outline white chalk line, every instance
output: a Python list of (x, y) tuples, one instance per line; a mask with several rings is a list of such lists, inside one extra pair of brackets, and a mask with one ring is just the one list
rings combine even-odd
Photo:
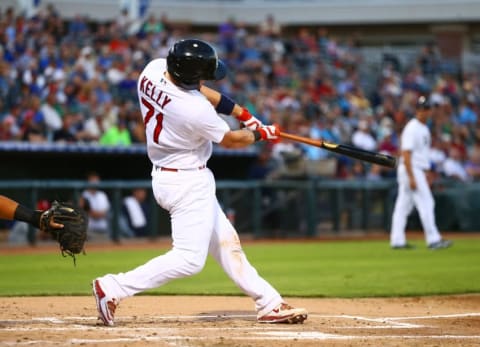
[[(340, 319), (345, 319), (361, 321), (378, 323), (383, 325), (371, 326), (331, 326), (331, 328), (358, 329), (386, 329), (390, 328), (407, 329), (422, 328), (427, 326), (423, 325), (403, 322), (398, 321), (405, 320), (430, 319), (457, 318), (474, 317), (480, 316), (480, 313), (474, 312), (469, 313), (447, 314), (440, 315), (420, 316), (381, 317), (373, 318), (360, 316), (348, 315), (330, 315), (310, 314), (309, 318)], [(68, 321), (97, 321), (97, 317), (72, 316), (68, 316), (61, 319), (57, 317), (34, 317), (30, 319), (6, 319), (0, 320), (0, 323), (9, 324), (26, 324), (34, 322), (44, 322), (54, 324), (72, 324)], [(154, 316), (148, 318), (156, 321), (181, 320), (223, 319), (255, 319), (257, 315), (172, 315), (168, 316)], [(128, 321), (133, 320), (134, 316), (123, 316), (116, 319), (117, 322)], [(30, 330), (40, 329), (51, 330), (55, 329), (51, 327), (31, 327), (23, 329)], [(76, 326), (74, 325), (63, 329), (76, 329), (81, 330), (83, 326)], [(9, 330), (22, 329), (22, 328), (5, 327), (0, 329), (0, 331), (5, 329)], [(206, 327), (202, 329), (217, 329)], [(254, 329), (263, 329), (261, 328), (251, 328)]]
[[(385, 317), (369, 318), (369, 317), (350, 315), (333, 315), (309, 314), (309, 318), (355, 319), (377, 322), (389, 320), (395, 321), (398, 320), (434, 319), (449, 318), (476, 317), (480, 317), (480, 312), (468, 312), (466, 313), (460, 313), (436, 315)], [(175, 320), (208, 319), (220, 318), (229, 319), (233, 319), (237, 318), (244, 319), (255, 319), (257, 315), (251, 314), (229, 314), (207, 315), (199, 314), (197, 315), (173, 315), (149, 316), (149, 319), (162, 320)], [(97, 320), (97, 318), (92, 316), (87, 317), (83, 316), (66, 316), (61, 319), (57, 317), (33, 317), (27, 320), (23, 319), (0, 319), (0, 322), (16, 322), (47, 321), (51, 323), (65, 323), (65, 321), (74, 320)], [(135, 316), (122, 316), (115, 319), (117, 320), (132, 320)]]
[[(283, 326), (262, 325), (250, 327), (190, 327), (189, 330), (240, 331), (252, 330), (255, 336), (228, 336), (228, 340), (258, 340), (260, 336), (266, 340), (342, 340), (365, 339), (446, 339), (473, 340), (480, 339), (480, 335), (375, 335), (377, 336), (332, 334), (315, 331), (284, 331), (287, 330), (296, 329), (295, 326)], [(74, 338), (67, 341), (71, 344), (107, 343), (147, 341), (198, 340), (212, 339), (211, 337), (174, 335), (180, 330), (176, 328), (148, 327), (105, 327), (99, 326), (99, 329), (117, 330), (123, 333), (129, 333), (129, 337), (93, 339), (82, 339)], [(363, 321), (381, 324), (376, 326), (330, 326), (331, 329), (382, 329), (393, 328), (414, 329), (426, 326), (396, 321), (401, 320), (432, 319), (478, 317), (480, 313), (476, 312), (466, 313), (420, 316), (384, 317), (373, 318), (349, 315), (330, 315), (310, 314), (310, 318), (343, 319)], [(67, 327), (57, 326), (63, 324), (71, 324), (71, 321), (97, 321), (96, 317), (82, 317), (70, 316), (65, 318), (51, 317), (35, 317), (31, 319), (8, 319), (0, 320), (0, 323), (14, 324), (21, 323), (43, 322), (58, 325), (54, 327), (2, 327), (0, 331), (80, 331), (91, 330), (97, 326), (89, 326), (74, 324)], [(165, 316), (149, 317), (149, 319), (162, 321), (169, 320), (181, 320), (223, 318), (227, 319), (238, 318), (255, 318), (255, 315), (180, 315), (176, 316)], [(0, 346), (41, 345), (56, 343), (55, 341), (41, 340), (30, 340), (28, 341), (0, 341)], [(142, 332), (154, 332), (164, 336), (148, 336), (137, 333)], [(129, 321), (135, 317), (124, 317), (118, 321)]]
[(429, 316), (425, 316), (405, 317), (386, 317), (385, 319), (399, 320), (420, 319), (428, 319), (432, 318), (432, 317), (437, 319), (446, 318), (451, 318), (472, 317), (480, 317), (480, 313), (473, 312), (473, 313), (452, 314), (435, 315)]
[[(390, 323), (392, 327), (393, 326), (397, 328), (421, 328), (425, 326), (423, 325), (409, 323), (397, 322), (396, 323), (395, 319), (389, 318), (371, 318), (359, 316), (343, 315), (340, 316), (342, 317), (331, 317), (334, 318), (339, 318), (350, 319), (359, 321), (372, 322), (383, 324)], [(388, 325), (381, 325), (381, 327), (388, 327)], [(360, 327), (364, 329), (364, 326)], [(328, 317), (324, 317), (322, 318), (326, 318)]]

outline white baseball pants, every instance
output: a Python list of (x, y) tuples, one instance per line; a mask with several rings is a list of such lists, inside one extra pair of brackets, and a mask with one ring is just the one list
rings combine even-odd
[(120, 300), (134, 295), (140, 292), (159, 287), (171, 280), (193, 275), (201, 271), (205, 264), (208, 254), (212, 255), (226, 273), (244, 293), (254, 299), (256, 311), (260, 315), (268, 313), (283, 301), (279, 293), (261, 277), (247, 259), (243, 251), (236, 231), (222, 210), (216, 197), (216, 188), (213, 173), (206, 168), (201, 170), (171, 172), (171, 171), (152, 170), (152, 187), (155, 198), (159, 205), (169, 211), (171, 217), (173, 248), (169, 251), (126, 273), (108, 274), (100, 279), (103, 288), (108, 294)]
[(401, 164), (398, 169), (397, 173), (398, 189), (398, 193), (393, 213), (390, 240), (391, 246), (400, 246), (405, 245), (406, 241), (405, 230), (408, 217), (414, 207), (416, 207), (423, 227), (426, 242), (428, 245), (441, 240), (441, 236), (436, 225), (434, 211), (435, 203), (424, 171), (414, 167), (413, 172), (416, 182), (417, 188), (413, 192), (410, 188), (409, 181), (405, 166)]

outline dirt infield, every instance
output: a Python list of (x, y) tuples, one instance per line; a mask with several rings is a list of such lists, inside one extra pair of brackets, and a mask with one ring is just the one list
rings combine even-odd
[(268, 325), (256, 323), (252, 301), (246, 297), (225, 297), (159, 296), (138, 296), (124, 300), (117, 309), (116, 327), (105, 327), (97, 324), (94, 297), (28, 297), (0, 298), (0, 346), (63, 346), (68, 345), (91, 346), (229, 347), (346, 346), (460, 346), (467, 347), (480, 346), (480, 295), (462, 295), (458, 296), (382, 299), (313, 299), (291, 298), (289, 303), (307, 308), (310, 313), (309, 318), (302, 325)]
[[(302, 325), (266, 325), (256, 323), (253, 301), (249, 297), (189, 296), (138, 296), (124, 300), (117, 310), (115, 327), (105, 327), (97, 324), (94, 296), (80, 297), (20, 297), (0, 298), (0, 346), (93, 346), (228, 347), (243, 347), (332, 346), (336, 347), (359, 346), (365, 347), (376, 346), (398, 347), (429, 346), (467, 347), (480, 346), (480, 294), (405, 298), (337, 299), (315, 298), (287, 298), (292, 305), (306, 307), (310, 316)], [(3, 254), (59, 251), (56, 244), (36, 247), (1, 249)], [(158, 247), (159, 243), (147, 245), (141, 243), (124, 245), (90, 245), (89, 250), (120, 248)]]

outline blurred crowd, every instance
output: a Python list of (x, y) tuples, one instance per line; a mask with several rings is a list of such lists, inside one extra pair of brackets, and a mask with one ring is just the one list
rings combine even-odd
[[(136, 85), (137, 77), (147, 62), (157, 57), (166, 57), (169, 48), (177, 39), (194, 36), (212, 42), (229, 68), (229, 77), (213, 86), (246, 107), (265, 123), (279, 123), (284, 131), (340, 143), (349, 143), (364, 149), (398, 155), (400, 130), (414, 114), (415, 100), (419, 94), (429, 94), (434, 105), (434, 116), (430, 127), (432, 131), (432, 166), (439, 175), (463, 181), (477, 180), (480, 176), (480, 71), (465, 73), (446, 68), (434, 42), (420, 45), (415, 59), (407, 66), (401, 66), (393, 55), (383, 60), (374, 73), (362, 71), (365, 61), (355, 33), (346, 39), (338, 40), (324, 27), (307, 27), (287, 31), (271, 15), (254, 28), (232, 19), (219, 25), (216, 31), (197, 33), (194, 29), (171, 22), (166, 15), (157, 17), (150, 13), (140, 26), (130, 20), (127, 11), (122, 11), (110, 22), (91, 22), (80, 16), (66, 21), (52, 5), (48, 5), (30, 19), (9, 9), (0, 14), (0, 141), (59, 142), (95, 142), (105, 145), (126, 145), (145, 142), (142, 119), (137, 104)], [(339, 178), (357, 178), (378, 179), (395, 176), (395, 172), (333, 155), (315, 147), (284, 141), (276, 145), (259, 145), (259, 157), (249, 175), (253, 179), (285, 174), (300, 161), (311, 163), (326, 163), (333, 158), (330, 175)], [(238, 127), (234, 119), (226, 117), (233, 128)]]

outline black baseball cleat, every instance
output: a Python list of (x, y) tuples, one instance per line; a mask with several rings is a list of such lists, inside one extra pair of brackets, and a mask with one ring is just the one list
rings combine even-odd
[(428, 244), (428, 248), (433, 250), (438, 249), (442, 249), (451, 247), (453, 244), (453, 242), (449, 240), (443, 240), (443, 239), (441, 240), (436, 242), (429, 245)]
[(392, 249), (397, 250), (412, 250), (417, 248), (414, 245), (407, 243), (403, 245), (397, 245), (391, 246)]

